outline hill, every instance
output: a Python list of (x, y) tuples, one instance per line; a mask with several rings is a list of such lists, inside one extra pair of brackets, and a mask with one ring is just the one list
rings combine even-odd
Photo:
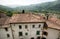
[(24, 9), (24, 10), (34, 12), (39, 12), (43, 11), (52, 12), (60, 12), (60, 8), (59, 10), (60, 6), (60, 0), (56, 0), (58, 1), (48, 2), (40, 4), (34, 4), (27, 6), (19, 6), (13, 9), (19, 11), (20, 11)]
[[(18, 6), (14, 8), (11, 8), (6, 6), (0, 5), (0, 11), (5, 11), (3, 12), (12, 13), (10, 12), (15, 11), (22, 12), (20, 11), (25, 10), (27, 12), (43, 12), (47, 13), (48, 12), (55, 13), (59, 13), (60, 15), (60, 0), (56, 0), (58, 1), (49, 2), (38, 4), (34, 4), (27, 6)], [(11, 7), (12, 7), (12, 6), (11, 5)]]
[(11, 16), (12, 14), (13, 9), (9, 7), (1, 5), (0, 6), (0, 13), (6, 13), (6, 15)]
[(12, 11), (13, 9), (7, 6), (0, 5), (0, 11)]

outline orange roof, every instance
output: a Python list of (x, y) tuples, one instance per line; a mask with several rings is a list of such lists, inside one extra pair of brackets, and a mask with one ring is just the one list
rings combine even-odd
[(60, 19), (52, 17), (52, 18), (49, 19), (50, 21), (55, 23), (59, 25), (60, 25)]
[(6, 23), (9, 17), (4, 13), (0, 13), (0, 26), (4, 25), (5, 23), (5, 21)]
[(10, 24), (10, 17), (8, 17), (5, 22), (4, 25)]
[(60, 25), (59, 25), (55, 23), (50, 21), (46, 21), (46, 22), (48, 26), (48, 27), (60, 30)]
[(4, 18), (8, 17), (8, 15), (7, 17), (5, 13), (0, 13), (0, 18)]
[(0, 18), (0, 25), (3, 25), (5, 23), (6, 19), (7, 18)]
[(10, 23), (14, 23), (25, 22), (44, 22), (44, 19), (40, 16), (30, 13), (27, 13), (23, 14), (14, 14), (11, 18)]
[(60, 25), (60, 20), (59, 18), (56, 22), (56, 23)]
[(7, 18), (0, 18), (0, 24), (1, 26), (5, 24), (5, 22), (9, 19)]
[(43, 16), (36, 14), (28, 13), (24, 13), (26, 14), (14, 14), (11, 18), (9, 17), (4, 18), (0, 18), (0, 25), (3, 25), (11, 23), (15, 23), (28, 22), (46, 22), (48, 26), (48, 27), (60, 30), (60, 19), (52, 18), (46, 21), (43, 17)]

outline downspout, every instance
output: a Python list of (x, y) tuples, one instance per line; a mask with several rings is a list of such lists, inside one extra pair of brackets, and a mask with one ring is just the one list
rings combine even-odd
[(13, 28), (12, 30), (12, 25), (10, 24), (11, 29), (12, 37), (14, 39)]
[[(42, 35), (41, 39), (43, 38), (43, 36), (44, 26), (43, 24)], [(45, 23), (44, 22), (44, 24), (45, 24)]]

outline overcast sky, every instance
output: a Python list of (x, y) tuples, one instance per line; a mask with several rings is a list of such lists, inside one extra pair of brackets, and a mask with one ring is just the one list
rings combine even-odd
[(26, 5), (35, 4), (45, 2), (55, 1), (53, 0), (0, 0), (0, 5), (7, 5), (5, 6), (10, 5)]

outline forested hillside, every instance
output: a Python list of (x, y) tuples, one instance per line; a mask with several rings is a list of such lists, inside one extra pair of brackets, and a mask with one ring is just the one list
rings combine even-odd
[(12, 16), (12, 13), (13, 9), (9, 7), (1, 5), (0, 6), (0, 13), (6, 13), (6, 15), (11, 16)]
[(60, 0), (52, 2), (48, 2), (40, 4), (33, 4), (29, 6), (19, 6), (15, 8), (14, 9), (18, 11), (24, 10), (23, 9), (27, 11), (38, 12), (45, 11), (52, 12), (56, 11), (54, 12), (60, 12), (60, 8), (59, 10), (60, 6)]
[(0, 11), (7, 12), (5, 13), (9, 16), (11, 16), (13, 11), (17, 12), (15, 11), (20, 12), (23, 10), (25, 10), (27, 12), (38, 12), (49, 13), (47, 12), (55, 13), (59, 13), (60, 15), (60, 0), (56, 0), (58, 1), (48, 2), (47, 2), (39, 4), (34, 4), (27, 6), (18, 6), (14, 8), (10, 8), (13, 6), (9, 7), (1, 5), (0, 6)]

